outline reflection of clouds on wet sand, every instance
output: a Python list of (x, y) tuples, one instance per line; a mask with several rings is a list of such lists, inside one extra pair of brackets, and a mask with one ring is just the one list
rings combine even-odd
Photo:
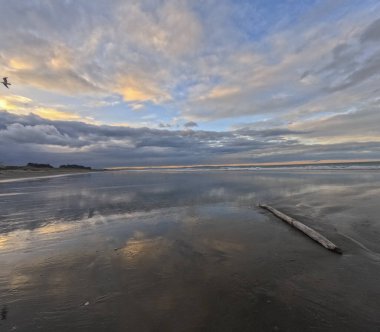
[(0, 248), (5, 248), (5, 247), (9, 241), (9, 238), (7, 236), (1, 235), (0, 236)]
[(161, 237), (156, 238), (140, 239), (132, 239), (128, 240), (126, 244), (120, 251), (120, 252), (127, 260), (132, 261), (136, 261), (143, 258), (158, 256), (168, 247), (168, 241)]
[[(10, 303), (10, 328), (16, 324), (19, 330), (31, 331), (37, 329), (63, 331), (79, 327), (90, 331), (119, 330), (146, 331), (157, 329), (166, 331), (195, 330), (272, 330), (275, 312), (276, 325), (285, 331), (296, 325), (306, 331), (310, 325), (320, 330), (328, 329), (343, 330), (364, 328), (370, 330), (377, 318), (374, 308), (379, 305), (380, 292), (377, 281), (380, 276), (378, 265), (359, 247), (337, 233), (343, 230), (354, 239), (360, 239), (367, 247), (378, 249), (378, 210), (376, 198), (380, 176), (375, 173), (371, 176), (358, 173), (318, 173), (274, 172), (228, 174), (218, 173), (173, 173), (163, 179), (158, 173), (132, 174), (114, 173), (111, 181), (105, 173), (75, 181), (56, 179), (61, 185), (28, 184), (28, 189), (20, 183), (3, 189), (7, 192), (24, 192), (11, 203), (6, 196), (0, 198), (1, 218), (0, 251), (0, 303)], [(315, 223), (322, 232), (347, 249), (347, 255), (332, 255), (280, 222), (255, 208), (256, 202), (265, 198), (293, 216), (300, 215), (305, 223)]]
[(15, 193), (23, 193), (12, 198), (8, 196), (0, 197), (0, 218), (2, 231), (6, 231), (23, 228), (37, 228), (48, 220), (74, 221), (97, 216), (108, 216), (113, 214), (155, 210), (161, 208), (187, 206), (209, 203), (228, 202), (238, 202), (244, 205), (250, 205), (263, 200), (270, 200), (293, 199), (298, 196), (302, 199), (303, 195), (315, 195), (319, 193), (343, 196), (344, 192), (348, 190), (347, 181), (351, 183), (350, 187), (357, 193), (363, 190), (360, 185), (364, 180), (368, 185), (368, 180), (364, 174), (354, 174), (357, 180), (353, 182), (353, 177), (341, 175), (337, 177), (333, 174), (313, 174), (310, 170), (308, 174), (292, 172), (241, 172), (237, 174), (233, 172), (211, 172), (173, 173), (163, 175), (152, 172), (114, 173), (110, 174), (106, 173), (97, 173), (82, 177), (72, 177), (52, 179), (48, 182), (21, 184), (23, 183), (3, 184), (0, 190), (0, 194)]
[(12, 275), (10, 279), (9, 284), (10, 289), (15, 290), (15, 289), (24, 288), (29, 285), (30, 285), (31, 279), (28, 275), (20, 274), (15, 274), (17, 275)]
[(8, 233), (0, 234), (0, 254), (4, 251), (9, 251), (11, 250), (16, 251), (25, 248), (27, 242), (29, 238), (30, 231), (26, 231), (20, 230), (22, 231), (16, 231)]
[(244, 247), (244, 245), (240, 243), (228, 241), (216, 240), (206, 240), (206, 245), (215, 250), (217, 250), (224, 253), (229, 252), (239, 251), (243, 251)]
[(50, 223), (32, 230), (18, 230), (6, 233), (0, 234), (0, 253), (10, 251), (16, 252), (18, 250), (25, 249), (27, 248), (32, 249), (39, 243), (56, 238), (65, 237), (65, 235), (60, 233), (71, 231), (78, 228), (78, 225), (74, 223)]
[(57, 233), (64, 232), (71, 230), (72, 230), (78, 226), (73, 223), (60, 223), (56, 224), (48, 224), (38, 228), (35, 231), (36, 234), (45, 235)]

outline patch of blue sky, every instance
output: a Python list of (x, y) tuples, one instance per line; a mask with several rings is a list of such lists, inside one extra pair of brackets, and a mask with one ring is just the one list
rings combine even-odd
[(166, 107), (148, 102), (138, 104), (134, 103), (130, 103), (120, 102), (113, 105), (106, 105), (95, 108), (91, 108), (91, 113), (95, 120), (107, 124), (111, 124), (115, 125), (119, 124), (124, 125), (130, 125), (134, 127), (150, 126), (154, 127), (159, 126), (160, 123), (172, 123), (172, 119), (177, 115), (176, 111)]
[(233, 8), (232, 17), (233, 21), (240, 30), (244, 32), (247, 39), (259, 40), (278, 29), (283, 28), (286, 26), (295, 24), (306, 14), (322, 1), (315, 0), (305, 0), (301, 1), (287, 0), (282, 1), (272, 0), (260, 0), (256, 1), (244, 0), (232, 1)]
[(62, 94), (44, 89), (40, 89), (35, 87), (22, 85), (17, 85), (15, 84), (12, 88), (12, 95), (20, 95), (30, 99), (36, 102), (41, 105), (47, 104), (52, 105), (56, 105), (77, 106), (81, 104), (83, 100), (81, 96), (76, 95), (71, 96)]

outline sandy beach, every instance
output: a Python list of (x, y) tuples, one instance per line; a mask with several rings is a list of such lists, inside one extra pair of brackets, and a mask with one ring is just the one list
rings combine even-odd
[(98, 170), (94, 170), (68, 169), (60, 169), (56, 168), (52, 169), (30, 169), (27, 168), (23, 169), (0, 169), (0, 183), (13, 182), (18, 181), (22, 181), (26, 179), (39, 179), (47, 177), (49, 178), (63, 176), (80, 174), (99, 171)]
[[(101, 172), (31, 181), (0, 184), (0, 304), (7, 317), (0, 321), (0, 330), (39, 331), (64, 331), (71, 330), (96, 331), (378, 331), (380, 327), (378, 314), (380, 306), (380, 250), (378, 238), (380, 232), (378, 199), (380, 180), (380, 172), (330, 171), (199, 171)], [(258, 202), (266, 202), (317, 230), (342, 248), (343, 256), (330, 252), (258, 207)]]

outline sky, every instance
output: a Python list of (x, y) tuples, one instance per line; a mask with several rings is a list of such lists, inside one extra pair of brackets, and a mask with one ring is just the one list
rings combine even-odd
[(31, 161), (55, 164), (76, 163), (99, 167), (124, 166), (214, 164), (335, 160), (380, 160), (380, 2), (376, 0), (173, 0), (38, 0), (18, 1), (0, 0), (0, 77), (7, 76), (12, 84), (9, 90), (0, 85), (0, 163), (21, 165)]

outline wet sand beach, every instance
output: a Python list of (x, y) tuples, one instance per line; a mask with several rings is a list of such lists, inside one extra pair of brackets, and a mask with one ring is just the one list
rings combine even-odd
[(88, 171), (90, 170), (72, 169), (58, 169), (60, 168), (46, 169), (47, 168), (40, 169), (36, 168), (36, 169), (25, 168), (25, 169), (20, 168), (20, 169), (0, 169), (0, 183), (24, 181), (26, 179), (37, 179), (48, 177), (48, 178), (80, 174), (98, 171), (99, 170), (94, 170)]
[[(21, 182), (0, 183), (0, 306), (4, 314), (0, 324), (0, 331), (329, 331), (380, 331), (380, 220), (380, 171), (346, 170), (311, 170), (169, 171), (155, 170), (102, 172)], [(312, 227), (342, 248), (343, 256), (330, 252), (256, 205), (260, 202), (265, 202)]]

